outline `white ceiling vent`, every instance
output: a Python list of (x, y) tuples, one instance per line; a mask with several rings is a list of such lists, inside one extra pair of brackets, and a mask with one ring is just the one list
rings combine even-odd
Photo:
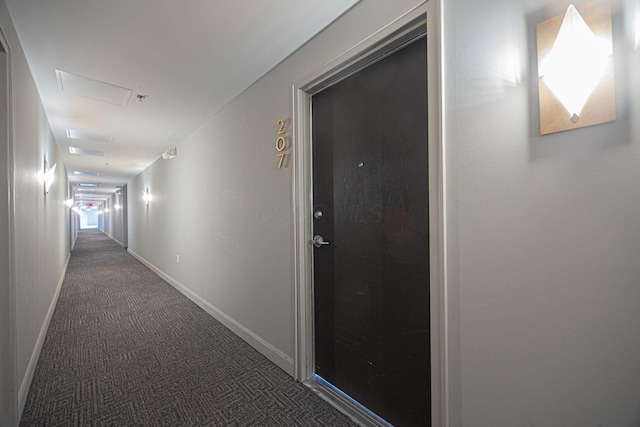
[(113, 142), (113, 136), (103, 135), (91, 133), (73, 129), (66, 129), (67, 138), (72, 139), (83, 140), (83, 141), (103, 143), (109, 143)]
[(104, 151), (85, 149), (76, 147), (69, 147), (69, 150), (71, 154), (89, 155), (94, 156), (101, 157), (105, 157), (108, 153)]
[(59, 88), (62, 93), (75, 95), (98, 101), (104, 102), (116, 105), (123, 106), (127, 104), (132, 94), (132, 90), (104, 82), (59, 70), (55, 70)]

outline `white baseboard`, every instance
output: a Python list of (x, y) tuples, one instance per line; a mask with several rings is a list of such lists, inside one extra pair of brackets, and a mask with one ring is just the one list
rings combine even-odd
[(105, 232), (107, 231), (102, 230), (107, 236), (117, 243), (123, 248), (128, 248), (126, 247), (128, 246), (121, 242), (109, 233)]
[(176, 280), (162, 271), (154, 265), (129, 248), (128, 252), (192, 301), (225, 326), (265, 356), (290, 375), (294, 377), (294, 362), (293, 358), (285, 354), (219, 309), (198, 295), (188, 289)]
[(44, 320), (24, 376), (20, 385), (18, 396), (18, 419), (20, 419), (25, 405), (27, 396), (33, 377), (35, 370), (44, 342), (54, 310), (57, 304), (61, 289), (67, 270), (71, 254), (69, 253), (67, 256), (63, 270), (55, 291), (49, 308)]

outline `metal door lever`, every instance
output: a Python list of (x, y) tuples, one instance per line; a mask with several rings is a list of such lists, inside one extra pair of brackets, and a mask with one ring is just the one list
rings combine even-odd
[(312, 244), (317, 248), (321, 247), (323, 245), (328, 245), (331, 243), (327, 241), (324, 241), (323, 237), (319, 235), (315, 235), (311, 241), (309, 242)]

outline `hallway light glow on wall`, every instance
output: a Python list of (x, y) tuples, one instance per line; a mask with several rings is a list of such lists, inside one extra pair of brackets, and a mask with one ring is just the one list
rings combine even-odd
[(44, 194), (47, 195), (54, 180), (55, 176), (55, 171), (57, 164), (55, 164), (50, 168), (48, 167), (48, 163), (46, 159), (45, 158), (44, 163), (43, 179), (44, 185)]
[(114, 209), (117, 211), (121, 209), (121, 205), (116, 203), (114, 206)]
[(148, 186), (143, 193), (143, 199), (145, 203), (146, 207), (147, 205), (148, 207), (151, 200), (151, 196)]
[(581, 14), (573, 5), (569, 5), (565, 14), (557, 16), (541, 23), (537, 27), (539, 92), (540, 112), (540, 133), (546, 134), (609, 122), (616, 119), (615, 102), (615, 92), (612, 55), (613, 51), (610, 8), (602, 4), (594, 3)]
[(73, 198), (65, 200), (65, 203), (66, 207), (70, 208), (73, 207), (74, 203), (74, 199)]
[(635, 7), (637, 8), (635, 12), (634, 23), (634, 46), (635, 50), (640, 49), (640, 4), (639, 4)]

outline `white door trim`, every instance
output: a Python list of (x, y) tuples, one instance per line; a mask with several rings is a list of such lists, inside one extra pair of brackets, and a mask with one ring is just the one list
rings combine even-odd
[(389, 46), (396, 43), (414, 27), (424, 24), (426, 15), (427, 41), (427, 68), (429, 143), (430, 255), (431, 366), (431, 384), (432, 426), (449, 426), (447, 359), (448, 361), (446, 286), (446, 224), (444, 124), (443, 94), (441, 10), (442, 0), (426, 0), (328, 63), (306, 78), (293, 85), (292, 92), (293, 114), (292, 120), (293, 134), (293, 206), (295, 253), (295, 378), (304, 382), (314, 377), (313, 342), (313, 291), (311, 238), (312, 221), (311, 96), (343, 78), (389, 50)]
[(10, 388), (8, 422), (18, 424), (22, 408), (19, 407), (17, 388), (18, 381), (17, 354), (16, 300), (15, 267), (15, 237), (14, 233), (15, 213), (15, 170), (13, 128), (13, 95), (12, 72), (12, 48), (1, 27), (0, 29), (0, 41), (6, 53), (6, 61), (4, 65), (6, 69), (6, 129), (3, 136), (6, 140), (6, 148), (7, 162), (6, 166), (8, 198), (2, 208), (8, 210), (8, 223), (4, 225), (8, 226), (8, 242), (1, 243), (8, 246), (8, 277), (9, 311), (8, 316), (10, 323), (4, 327), (9, 327), (9, 357), (8, 366), (2, 367), (8, 369), (9, 383), (2, 386)]

